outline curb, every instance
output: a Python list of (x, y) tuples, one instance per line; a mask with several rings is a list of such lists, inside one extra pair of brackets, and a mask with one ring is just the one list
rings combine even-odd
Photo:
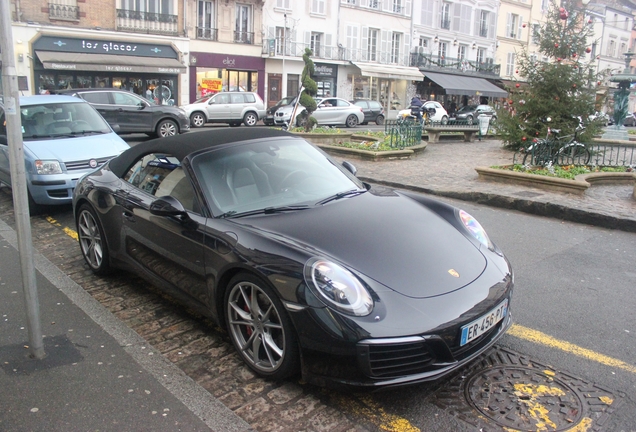
[(636, 232), (636, 220), (624, 219), (601, 213), (586, 211), (548, 202), (546, 203), (490, 193), (478, 192), (464, 192), (437, 190), (391, 182), (365, 177), (359, 177), (360, 180), (384, 186), (409, 190), (416, 192), (474, 202), (500, 208), (510, 209), (541, 216), (545, 216), (578, 223), (629, 232)]

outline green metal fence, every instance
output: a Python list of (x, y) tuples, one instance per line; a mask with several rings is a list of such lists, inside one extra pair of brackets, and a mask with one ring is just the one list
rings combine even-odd
[(419, 122), (386, 121), (385, 124), (385, 133), (390, 135), (390, 146), (396, 148), (403, 148), (418, 145), (421, 143), (422, 137), (422, 126)]

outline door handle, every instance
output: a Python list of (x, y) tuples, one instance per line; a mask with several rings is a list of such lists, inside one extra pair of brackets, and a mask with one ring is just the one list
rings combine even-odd
[(125, 210), (124, 212), (123, 210), (123, 216), (127, 221), (131, 222), (135, 222), (135, 217), (133, 213), (129, 211)]
[(122, 112), (125, 111), (121, 108), (118, 108), (117, 110), (118, 112)]

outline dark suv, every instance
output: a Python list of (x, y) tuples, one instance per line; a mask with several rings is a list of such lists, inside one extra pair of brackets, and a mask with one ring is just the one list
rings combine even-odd
[(145, 133), (151, 136), (164, 137), (190, 131), (190, 122), (183, 109), (174, 106), (164, 105), (159, 105), (132, 92), (126, 90), (111, 88), (83, 88), (79, 89), (56, 90), (56, 94), (70, 95), (82, 98), (94, 106), (97, 110), (118, 134), (139, 133)]

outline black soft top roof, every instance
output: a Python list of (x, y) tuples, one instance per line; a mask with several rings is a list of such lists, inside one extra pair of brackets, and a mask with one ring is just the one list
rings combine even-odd
[(109, 167), (113, 173), (122, 178), (129, 168), (138, 160), (145, 155), (153, 153), (164, 153), (172, 155), (181, 160), (190, 154), (203, 149), (229, 143), (265, 138), (294, 136), (293, 134), (280, 130), (259, 127), (257, 128), (219, 128), (198, 132), (192, 132), (163, 138), (159, 138), (135, 145), (110, 161)]

